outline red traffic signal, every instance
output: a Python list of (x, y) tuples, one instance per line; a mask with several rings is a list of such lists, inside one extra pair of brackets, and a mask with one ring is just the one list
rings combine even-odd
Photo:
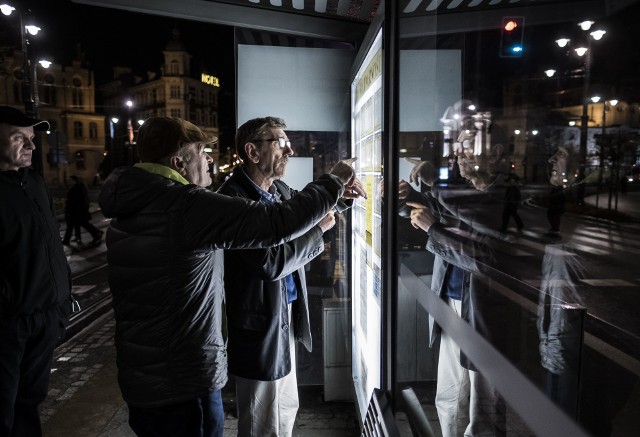
[(524, 50), (523, 45), (524, 21), (524, 17), (520, 16), (510, 16), (508, 17), (503, 17), (501, 30), (500, 53), (500, 57), (521, 57)]
[(510, 32), (517, 28), (518, 26), (518, 24), (516, 20), (510, 19), (505, 23), (503, 27), (505, 31)]

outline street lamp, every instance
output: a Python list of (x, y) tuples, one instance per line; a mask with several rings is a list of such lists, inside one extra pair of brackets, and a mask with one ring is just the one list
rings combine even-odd
[[(605, 143), (607, 143), (606, 132), (606, 121), (607, 105), (616, 106), (619, 100), (615, 99), (603, 100), (603, 102), (601, 134), (600, 139), (599, 167), (598, 184), (598, 189), (596, 192), (596, 208), (598, 208), (599, 198), (599, 191), (602, 187), (605, 150)], [(592, 102), (597, 103), (601, 100), (601, 96), (594, 96), (590, 98)], [(612, 185), (610, 182), (609, 209), (611, 209), (611, 189)], [(610, 178), (613, 178), (613, 169), (612, 167)]]
[[(586, 38), (587, 43), (587, 47), (581, 46), (575, 47), (574, 50), (578, 56), (585, 57), (584, 67), (581, 123), (580, 130), (579, 159), (578, 180), (581, 181), (585, 178), (585, 173), (587, 149), (588, 123), (588, 106), (589, 104), (588, 99), (592, 57), (591, 50), (591, 39), (600, 40), (607, 31), (601, 30), (596, 30), (589, 33), (589, 37)], [(579, 183), (576, 190), (577, 204), (582, 206), (584, 195), (584, 184)], [(577, 24), (583, 32), (588, 32), (595, 23), (590, 20), (586, 20)], [(555, 42), (560, 48), (567, 47), (572, 41), (568, 38), (560, 38)]]
[(9, 4), (0, 4), (0, 10), (4, 15), (8, 16), (12, 15), (14, 11), (18, 14), (20, 24), (21, 38), (21, 48), (23, 59), (23, 71), (24, 75), (23, 86), (23, 102), (25, 106), (25, 111), (28, 116), (37, 118), (37, 100), (33, 97), (36, 91), (35, 64), (31, 59), (29, 51), (30, 41), (30, 36), (35, 36), (40, 32), (41, 28), (32, 23), (25, 23), (24, 15), (22, 11)]
[[(30, 36), (34, 36), (38, 34), (41, 28), (32, 23), (25, 23), (24, 15), (22, 10), (8, 4), (0, 4), (0, 11), (3, 15), (8, 16), (12, 15), (14, 11), (18, 14), (20, 25), (21, 48), (23, 60), (23, 70), (22, 97), (26, 115), (33, 118), (38, 118), (38, 101), (37, 80), (36, 63), (31, 58), (29, 49), (30, 43)], [(34, 154), (33, 165), (36, 172), (42, 174), (42, 154), (41, 147), (36, 147)], [(48, 68), (52, 64), (48, 61), (41, 61), (40, 63), (44, 68)]]

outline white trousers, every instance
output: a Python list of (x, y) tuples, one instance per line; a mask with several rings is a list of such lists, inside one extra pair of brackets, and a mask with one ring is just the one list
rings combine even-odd
[[(504, 401), (478, 372), (466, 369), (460, 365), (460, 350), (457, 344), (443, 331), (441, 337), (435, 405), (437, 410), (443, 437), (474, 436), (501, 436), (505, 434)], [(461, 301), (449, 299), (449, 305), (459, 317), (461, 313)]]
[[(261, 381), (235, 377), (238, 418), (238, 437), (291, 437), (299, 404), (296, 371), (295, 339), (293, 331), (293, 325), (289, 324), (289, 330), (290, 334), (289, 338), (292, 369), (290, 373), (281, 379), (270, 381)], [(289, 306), (289, 318), (291, 322), (291, 310)]]

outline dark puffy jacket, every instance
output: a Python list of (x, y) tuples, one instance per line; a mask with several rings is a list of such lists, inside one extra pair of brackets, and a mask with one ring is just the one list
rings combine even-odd
[(255, 248), (282, 243), (305, 232), (322, 218), (342, 194), (343, 186), (335, 176), (327, 175), (310, 184), (292, 201), (271, 206), (221, 195), (193, 185), (183, 185), (168, 178), (135, 167), (117, 169), (107, 178), (99, 197), (99, 203), (106, 217), (114, 217), (107, 234), (109, 278), (116, 321), (116, 344), (120, 386), (124, 399), (133, 406), (150, 407), (167, 405), (202, 396), (223, 386), (227, 380), (227, 365), (221, 327), (223, 288), (223, 252), (216, 249), (233, 248)]
[(16, 171), (0, 171), (0, 319), (15, 317), (44, 311), (57, 310), (62, 324), (66, 324), (71, 310), (71, 286), (70, 271), (61, 242), (58, 224), (53, 209), (53, 203), (41, 177), (27, 168)]
[[(292, 322), (296, 338), (310, 352), (312, 348), (307, 292), (304, 265), (323, 252), (324, 244), (321, 229), (317, 225), (305, 234), (284, 244), (264, 249), (246, 250), (225, 250), (225, 274), (226, 310), (229, 336), (228, 341), (229, 373), (245, 378), (257, 380), (275, 380), (286, 376), (291, 370), (287, 293), (284, 278), (292, 273), (298, 292), (297, 299), (292, 302)], [(218, 193), (260, 201), (260, 194), (241, 168), (237, 167), (233, 174), (219, 189)], [(275, 185), (283, 200), (289, 199), (296, 193), (283, 182), (275, 181)]]

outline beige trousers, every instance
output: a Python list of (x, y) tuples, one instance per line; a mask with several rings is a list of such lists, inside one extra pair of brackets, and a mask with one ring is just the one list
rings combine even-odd
[[(297, 412), (299, 406), (296, 369), (295, 339), (293, 331), (293, 327), (290, 322), (289, 337), (292, 368), (291, 372), (283, 378), (272, 381), (261, 381), (235, 377), (238, 417), (238, 437), (291, 437)], [(289, 305), (289, 318), (291, 322), (291, 309)]]

